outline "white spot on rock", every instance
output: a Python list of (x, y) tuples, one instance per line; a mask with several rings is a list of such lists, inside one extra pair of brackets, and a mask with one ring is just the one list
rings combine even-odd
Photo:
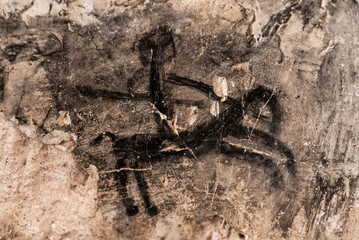
[(46, 144), (61, 144), (59, 143), (70, 141), (70, 134), (67, 133), (59, 130), (55, 130), (47, 134), (43, 137), (42, 142)]
[(217, 101), (211, 101), (210, 113), (214, 116), (217, 117), (219, 114), (219, 102)]
[(327, 6), (328, 2), (328, 0), (322, 0), (321, 3), (321, 7), (324, 8)]
[(213, 89), (215, 93), (218, 97), (221, 97), (221, 100), (222, 102), (226, 100), (228, 96), (228, 89), (227, 80), (225, 77), (215, 76), (213, 79)]
[(61, 126), (63, 126), (70, 125), (71, 123), (71, 119), (68, 111), (59, 111), (59, 116), (57, 120)]

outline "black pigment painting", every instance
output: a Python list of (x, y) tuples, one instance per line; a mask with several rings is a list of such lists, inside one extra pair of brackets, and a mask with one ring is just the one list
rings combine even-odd
[[(218, 154), (226, 154), (235, 157), (245, 155), (248, 162), (264, 168), (271, 179), (271, 188), (281, 188), (284, 184), (283, 176), (271, 151), (285, 159), (286, 170), (295, 175), (295, 160), (291, 151), (271, 134), (277, 131), (281, 116), (281, 110), (276, 96), (272, 90), (259, 86), (247, 93), (242, 98), (236, 99), (229, 97), (221, 103), (221, 98), (217, 96), (212, 86), (199, 81), (177, 76), (170, 73), (166, 73), (163, 65), (173, 57), (175, 57), (176, 51), (173, 34), (170, 27), (166, 26), (152, 31), (140, 39), (138, 49), (141, 62), (144, 66), (150, 65), (148, 75), (148, 86), (149, 92), (148, 96), (139, 95), (137, 100), (146, 101), (153, 107), (155, 120), (158, 125), (157, 134), (136, 134), (122, 139), (111, 132), (102, 133), (91, 142), (90, 146), (98, 145), (104, 137), (109, 137), (114, 145), (112, 151), (116, 158), (116, 167), (113, 172), (119, 194), (129, 216), (137, 214), (139, 210), (134, 201), (127, 193), (127, 182), (129, 171), (133, 171), (145, 208), (150, 216), (157, 215), (159, 210), (151, 201), (147, 183), (143, 172), (136, 169), (143, 168), (144, 163), (150, 163), (154, 161), (166, 161), (170, 156), (181, 155), (190, 157), (192, 161), (198, 160), (203, 152), (216, 148)], [(209, 104), (183, 99), (172, 99), (171, 94), (171, 89), (177, 86), (182, 86), (193, 89), (201, 93), (225, 109), (191, 130), (185, 130), (180, 131), (176, 129), (175, 105), (184, 105), (188, 107), (199, 107), (200, 103), (205, 107)], [(129, 93), (102, 91), (95, 92), (88, 87), (79, 88), (82, 93), (96, 98), (100, 97), (118, 100), (122, 97), (128, 99), (137, 98), (136, 94), (131, 94), (133, 79), (129, 79), (127, 84)], [(242, 125), (241, 122), (245, 114), (249, 114), (267, 128), (268, 132), (259, 130), (253, 127)], [(267, 152), (255, 147), (261, 144), (267, 148)], [(239, 144), (224, 140), (233, 137)], [(167, 48), (171, 49), (167, 57), (165, 53)], [(265, 116), (260, 112), (264, 110), (268, 111)], [(146, 59), (146, 51), (150, 53)]]
[(18, 2), (0, 1), (0, 165), (3, 170), (0, 185), (5, 195), (0, 220), (0, 239), (161, 239), (166, 240), (189, 239), (193, 240), (212, 239), (357, 239), (358, 197), (357, 105), (357, 26), (359, 8), (356, 1), (234, 1), (178, 1), (164, 0), (136, 1), (61, 1), (41, 0)]

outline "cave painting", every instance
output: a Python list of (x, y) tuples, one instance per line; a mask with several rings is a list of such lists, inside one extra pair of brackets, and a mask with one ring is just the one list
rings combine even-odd
[[(294, 157), (290, 149), (282, 142), (274, 137), (281, 121), (281, 109), (277, 97), (272, 90), (262, 86), (258, 86), (245, 94), (242, 99), (235, 99), (229, 96), (224, 99), (216, 94), (213, 86), (188, 78), (165, 72), (164, 64), (176, 57), (176, 49), (172, 32), (169, 27), (165, 26), (156, 29), (143, 36), (138, 43), (139, 56), (141, 63), (145, 66), (150, 66), (149, 85), (150, 95), (137, 94), (132, 92), (133, 79), (128, 80), (128, 94), (114, 92), (94, 90), (89, 87), (79, 87), (78, 90), (83, 94), (112, 99), (136, 99), (150, 102), (154, 109), (155, 118), (158, 125), (158, 130), (156, 134), (136, 134), (130, 137), (121, 138), (110, 132), (103, 133), (91, 141), (91, 146), (98, 145), (104, 137), (109, 137), (112, 142), (113, 153), (117, 159), (116, 169), (112, 173), (116, 182), (117, 190), (126, 209), (127, 215), (132, 216), (139, 213), (139, 209), (134, 199), (130, 197), (127, 188), (129, 172), (133, 172), (143, 201), (147, 212), (151, 216), (158, 215), (159, 209), (151, 200), (149, 188), (143, 171), (136, 171), (151, 162), (160, 161), (166, 161), (171, 156), (186, 156), (195, 160), (210, 150), (216, 149), (218, 153), (233, 156), (244, 156), (246, 160), (264, 168), (271, 180), (271, 185), (277, 189), (282, 189), (284, 185), (283, 175), (275, 160), (279, 157), (284, 159), (287, 171), (292, 177), (296, 172), (296, 167)], [(216, 116), (209, 120), (196, 126), (190, 130), (178, 130), (175, 125), (175, 112), (176, 106), (181, 105), (203, 107), (202, 101), (174, 99), (171, 95), (171, 89), (179, 86), (194, 90), (208, 97), (209, 100), (221, 104), (221, 110)], [(268, 131), (245, 127), (241, 122), (246, 115), (255, 115), (257, 119), (266, 118), (260, 114), (264, 107), (268, 109), (270, 118), (264, 119), (268, 125)], [(262, 146), (270, 151), (264, 151), (257, 146)]]

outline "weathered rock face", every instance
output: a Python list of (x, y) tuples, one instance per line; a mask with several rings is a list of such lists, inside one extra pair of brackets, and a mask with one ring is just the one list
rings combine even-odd
[(7, 239), (355, 239), (359, 236), (357, 227), (359, 215), (358, 200), (358, 95), (357, 70), (359, 6), (356, 1), (212, 1), (60, 1), (37, 0), (17, 2), (0, 1), (0, 143), (1, 186), (0, 201), (0, 238)]
[(31, 137), (36, 129), (29, 126), (19, 126), (12, 121), (6, 120), (1, 113), (1, 136), (2, 146), (0, 151), (1, 155), (1, 193), (1, 228), (0, 232), (2, 239), (87, 239), (91, 238), (102, 239), (108, 239), (111, 227), (106, 223), (97, 207), (97, 184), (98, 178), (97, 169), (93, 166), (85, 170), (80, 167), (64, 146), (44, 143)]

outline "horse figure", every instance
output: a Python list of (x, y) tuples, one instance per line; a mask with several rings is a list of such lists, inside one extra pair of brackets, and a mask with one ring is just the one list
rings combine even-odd
[[(273, 117), (270, 123), (270, 132), (275, 134), (281, 119), (280, 107), (276, 97), (270, 89), (260, 86), (249, 92), (240, 100), (229, 97), (222, 104), (226, 106), (219, 116), (196, 127), (191, 131), (177, 132), (172, 123), (174, 115), (173, 108), (175, 102), (167, 93), (163, 83), (188, 87), (204, 94), (213, 100), (218, 101), (222, 100), (214, 92), (213, 87), (204, 83), (172, 74), (165, 75), (164, 64), (176, 56), (176, 51), (173, 34), (169, 27), (161, 27), (148, 33), (140, 40), (138, 45), (140, 62), (145, 66), (150, 65), (150, 72), (149, 87), (150, 93), (149, 100), (154, 108), (155, 119), (158, 124), (158, 130), (156, 134), (138, 134), (125, 138), (120, 138), (109, 132), (100, 135), (92, 141), (91, 145), (99, 144), (105, 136), (110, 137), (113, 144), (113, 153), (117, 158), (116, 169), (120, 170), (113, 173), (118, 192), (126, 209), (127, 215), (132, 216), (139, 213), (139, 209), (134, 200), (129, 196), (127, 188), (129, 169), (136, 169), (147, 163), (154, 161), (162, 161), (170, 156), (181, 155), (197, 158), (214, 146), (218, 146), (220, 153), (234, 156), (245, 155), (249, 158), (245, 161), (253, 161), (267, 168), (272, 181), (272, 185), (276, 188), (282, 188), (284, 184), (282, 173), (274, 162), (271, 155), (257, 150), (253, 147), (244, 144), (232, 144), (226, 140), (230, 137), (237, 139), (246, 139), (250, 138), (285, 158), (287, 171), (293, 175), (296, 171), (294, 157), (291, 151), (283, 143), (264, 131), (253, 128), (249, 132), (248, 128), (240, 123), (250, 106), (258, 102), (262, 103), (268, 107)], [(142, 198), (148, 214), (152, 216), (159, 214), (159, 209), (151, 202), (148, 185), (143, 171), (133, 171)], [(177, 151), (166, 151), (167, 142), (174, 143), (177, 147)], [(127, 86), (131, 95), (125, 97), (136, 97), (131, 91), (131, 82)], [(101, 95), (119, 96), (112, 94), (102, 91)], [(167, 53), (170, 47), (170, 54)]]

